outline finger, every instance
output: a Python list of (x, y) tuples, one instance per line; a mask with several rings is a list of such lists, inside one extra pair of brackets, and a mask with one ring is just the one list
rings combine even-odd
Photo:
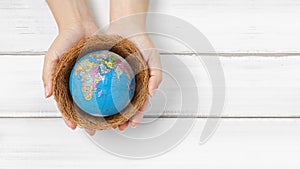
[(73, 130), (77, 129), (76, 128), (76, 125), (69, 120), (63, 116), (62, 117), (66, 125)]
[(150, 77), (148, 86), (149, 92), (150, 95), (153, 96), (155, 92), (155, 91), (158, 87), (162, 80), (162, 76), (161, 63), (159, 52), (154, 48), (152, 49), (150, 49), (144, 52), (147, 54), (148, 54), (148, 58), (149, 58), (147, 63), (149, 67), (150, 71)]
[(71, 41), (70, 35), (66, 35), (62, 34), (64, 35), (58, 35), (52, 44), (45, 56), (44, 60), (43, 73), (42, 77), (44, 85), (45, 95), (46, 98), (50, 97), (53, 93), (52, 78), (54, 72), (60, 56), (72, 46), (76, 41), (72, 40)]
[(96, 131), (96, 130), (85, 129), (86, 132), (91, 136), (95, 135)]
[(50, 49), (45, 56), (44, 60), (43, 75), (44, 88), (45, 92), (45, 97), (47, 98), (51, 96), (53, 92), (52, 87), (52, 76), (54, 72), (56, 66), (58, 62), (58, 57), (56, 53), (53, 49)]
[(132, 128), (136, 128), (138, 126), (142, 119), (144, 115), (145, 114), (141, 111), (137, 111), (137, 113), (131, 118), (130, 123)]
[(147, 98), (147, 99), (143, 105), (136, 113), (131, 119), (130, 122), (132, 128), (136, 128), (137, 126), (141, 121), (143, 119), (144, 113), (147, 107), (149, 102), (149, 98)]
[(151, 68), (153, 69), (150, 68), (150, 77), (148, 87), (149, 93), (151, 97), (154, 95), (155, 91), (158, 87), (162, 80), (162, 71), (159, 69), (155, 69)]
[(150, 68), (151, 70), (151, 68), (155, 68), (160, 69), (161, 67), (161, 62), (160, 55), (157, 49), (155, 47), (153, 48), (149, 48), (143, 52), (143, 57), (145, 54), (146, 58), (148, 58), (147, 62)]
[(119, 126), (118, 127), (120, 131), (123, 131), (128, 127), (129, 121), (128, 121), (123, 124)]
[(50, 97), (52, 94), (53, 93), (52, 78), (54, 71), (59, 60), (60, 55), (70, 47), (71, 47), (71, 44), (65, 44), (67, 43), (65, 38), (64, 38), (60, 35), (58, 35), (50, 47), (45, 56), (44, 60), (43, 73), (42, 77), (44, 85), (45, 95), (46, 98)]
[(138, 111), (140, 111), (144, 112), (146, 109), (149, 103), (149, 97), (147, 97), (147, 98), (142, 106)]

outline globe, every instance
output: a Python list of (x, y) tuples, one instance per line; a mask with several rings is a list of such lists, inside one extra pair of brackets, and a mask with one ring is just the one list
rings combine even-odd
[(107, 50), (101, 50), (88, 53), (82, 57), (77, 61), (72, 69), (69, 80), (69, 85), (70, 93), (75, 104), (81, 109), (85, 112), (91, 115), (96, 116), (101, 116), (103, 117), (113, 115), (119, 112), (125, 108), (130, 102), (133, 96), (135, 89), (135, 84), (134, 73), (131, 67), (126, 60), (117, 54)]

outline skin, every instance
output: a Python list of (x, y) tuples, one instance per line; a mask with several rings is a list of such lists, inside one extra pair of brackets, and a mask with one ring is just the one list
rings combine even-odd
[[(91, 36), (97, 33), (98, 29), (89, 10), (85, 0), (46, 0), (56, 21), (59, 32), (46, 54), (44, 59), (43, 76), (42, 78), (44, 83), (45, 97), (48, 98), (53, 95), (52, 75), (59, 60), (63, 53), (64, 53), (75, 44), (79, 42), (83, 38)], [(149, 0), (111, 0), (110, 15), (110, 25), (107, 32), (109, 34), (118, 34), (125, 37), (128, 37), (132, 31), (140, 33), (139, 35), (128, 38), (130, 40), (138, 47), (142, 54), (150, 69), (150, 80), (148, 85), (150, 97), (152, 96), (162, 80), (162, 74), (160, 68), (160, 57), (154, 45), (149, 36), (146, 32), (146, 28), (145, 24), (146, 20), (146, 14), (140, 15), (137, 17), (127, 17), (136, 14), (147, 12)], [(147, 100), (141, 109), (137, 111), (135, 115), (128, 121), (118, 127), (120, 131), (125, 130), (129, 124), (134, 128), (139, 124), (143, 117), (143, 114), (147, 106), (148, 100)], [(68, 127), (74, 130), (77, 126), (63, 116), (64, 121)], [(128, 22), (125, 24), (121, 24), (117, 21), (124, 17), (128, 18)], [(95, 134), (95, 130), (85, 130), (88, 134), (93, 135)]]

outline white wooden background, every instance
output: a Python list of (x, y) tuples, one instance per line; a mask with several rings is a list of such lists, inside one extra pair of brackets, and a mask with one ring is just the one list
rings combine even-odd
[[(151, 159), (135, 161), (117, 158), (97, 148), (89, 141), (81, 131), (71, 132), (64, 125), (52, 99), (44, 100), (41, 79), (43, 56), (57, 33), (55, 23), (45, 2), (32, 0), (0, 0), (0, 7), (0, 83), (0, 168), (81, 168), (86, 167), (91, 168), (110, 167), (155, 168), (159, 167), (170, 168), (239, 168), (300, 168), (296, 158), (300, 155), (299, 141), (300, 121), (300, 26), (298, 20), (300, 16), (300, 1), (294, 0), (165, 0), (151, 0), (150, 11), (165, 13), (176, 16), (189, 22), (198, 28), (209, 40), (220, 55), (220, 59), (224, 70), (226, 83), (226, 103), (221, 124), (213, 137), (205, 144), (200, 147), (197, 143), (204, 123), (208, 114), (211, 98), (210, 83), (202, 65), (194, 62), (196, 58), (180, 48), (174, 52), (176, 57), (186, 63), (193, 71), (199, 88), (200, 106), (200, 113), (198, 117), (198, 123), (189, 136), (183, 143), (165, 155)], [(90, 0), (91, 8), (99, 26), (108, 24), (108, 1)], [(164, 113), (162, 121), (168, 121), (168, 115), (178, 116), (176, 106), (170, 105)], [(166, 61), (169, 55), (164, 54), (161, 59)], [(150, 112), (146, 115), (157, 116), (154, 112)], [(167, 90), (169, 86), (162, 86)]]

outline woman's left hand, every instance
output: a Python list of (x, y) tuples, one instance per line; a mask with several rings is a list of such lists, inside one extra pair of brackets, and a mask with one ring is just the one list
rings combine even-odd
[[(118, 25), (117, 29), (112, 26), (108, 29), (107, 34), (115, 34), (120, 35), (134, 43), (137, 46), (141, 53), (145, 61), (148, 65), (150, 72), (150, 77), (148, 87), (148, 91), (151, 98), (154, 95), (155, 91), (158, 87), (162, 80), (162, 75), (160, 57), (159, 53), (157, 50), (150, 37), (146, 32), (145, 29), (138, 29), (138, 27), (133, 28), (139, 31), (136, 32), (141, 32), (132, 36), (130, 36), (124, 27)], [(135, 128), (141, 121), (143, 117), (145, 111), (147, 107), (149, 101), (149, 97), (148, 97), (141, 109), (139, 109), (133, 117), (128, 121), (118, 127), (120, 131), (121, 131), (125, 130), (128, 126), (130, 124), (132, 128)]]

